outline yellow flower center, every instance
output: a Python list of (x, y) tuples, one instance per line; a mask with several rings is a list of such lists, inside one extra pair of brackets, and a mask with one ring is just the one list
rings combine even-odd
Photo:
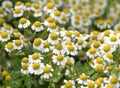
[(24, 57), (22, 60), (23, 63), (27, 63), (29, 61), (27, 57)]
[(8, 72), (7, 71), (3, 71), (2, 74), (2, 76), (7, 76), (8, 74)]
[(100, 43), (104, 43), (104, 38), (102, 38), (98, 41), (100, 41)]
[(72, 88), (72, 83), (70, 82), (66, 82), (65, 85), (66, 88)]
[(3, 14), (4, 12), (4, 11), (1, 7), (0, 9), (0, 14)]
[(0, 18), (0, 25), (4, 23), (6, 21), (2, 18)]
[(15, 45), (17, 46), (19, 46), (23, 43), (19, 40), (15, 40)]
[(80, 76), (80, 79), (84, 81), (88, 79), (86, 78), (88, 78), (86, 74), (82, 73)]
[(7, 3), (5, 6), (9, 9), (12, 7), (11, 4)]
[(53, 40), (57, 40), (58, 39), (58, 35), (55, 33), (51, 33), (50, 38)]
[(72, 33), (70, 31), (66, 31), (65, 34), (67, 37), (72, 37)]
[(32, 55), (32, 59), (35, 60), (39, 58), (39, 54), (35, 53), (33, 54)]
[(75, 49), (73, 45), (68, 45), (67, 47), (68, 51), (73, 52)]
[(0, 34), (2, 38), (7, 38), (8, 36), (8, 32), (1, 32)]
[(103, 58), (99, 57), (97, 57), (96, 60), (97, 63), (102, 64), (103, 62)]
[(35, 9), (39, 9), (39, 3), (35, 2), (33, 5), (33, 6)]
[(103, 78), (101, 77), (99, 77), (98, 80), (102, 83), (103, 82)]
[(48, 48), (50, 45), (50, 43), (46, 41), (45, 43), (44, 41), (44, 48)]
[(80, 40), (77, 40), (77, 44), (80, 45), (82, 45), (84, 41), (82, 39), (78, 39)]
[(47, 20), (49, 23), (53, 23), (54, 21), (55, 20), (51, 17), (48, 17)]
[(63, 10), (64, 13), (69, 13), (69, 8), (65, 7)]
[(51, 2), (49, 3), (48, 3), (46, 7), (49, 9), (53, 9), (53, 8), (55, 4)]
[(103, 70), (103, 66), (100, 64), (99, 63), (96, 67), (96, 71), (101, 72)]
[(114, 88), (112, 84), (109, 84), (105, 87), (108, 88)]
[(105, 68), (109, 71), (113, 70), (112, 69), (112, 66), (108, 66)]
[(70, 66), (72, 63), (70, 59), (68, 57), (67, 60), (66, 65)]
[(37, 20), (34, 24), (35, 27), (40, 27), (41, 25), (42, 24), (38, 21)]
[(40, 38), (36, 38), (34, 41), (34, 45), (37, 46), (39, 46), (42, 42)]
[(93, 45), (96, 49), (97, 48), (100, 46), (100, 43), (98, 42), (94, 42)]
[(92, 41), (93, 40), (97, 40), (97, 36), (98, 35), (94, 34), (92, 35), (91, 36)]
[(32, 67), (33, 67), (34, 70), (36, 70), (40, 68), (40, 64), (38, 63), (33, 63)]
[(88, 18), (84, 18), (83, 21), (84, 23), (88, 21)]
[(64, 21), (66, 21), (67, 17), (66, 16), (62, 16), (61, 20), (62, 19)]
[(106, 23), (111, 25), (112, 23), (112, 22), (109, 18), (106, 22)]
[(16, 38), (20, 38), (20, 33), (15, 33), (14, 36)]
[(28, 43), (28, 38), (23, 38), (23, 42)]
[(96, 53), (96, 49), (95, 48), (91, 48), (87, 51), (91, 54), (95, 54)]
[(45, 66), (43, 70), (44, 70), (44, 73), (50, 73), (51, 69), (49, 68), (51, 67)]
[(55, 10), (54, 13), (55, 16), (60, 16), (60, 11), (59, 10)]
[(24, 64), (22, 67), (23, 70), (28, 70), (28, 64)]
[(75, 36), (79, 36), (81, 34), (77, 31), (75, 31), (74, 34)]
[(40, 9), (36, 9), (35, 12), (36, 13), (41, 13), (41, 10)]
[(87, 88), (94, 88), (95, 83), (93, 82), (88, 82), (87, 86), (89, 87)]
[(101, 25), (103, 25), (104, 24), (103, 20), (98, 20), (98, 24)]
[(101, 83), (98, 79), (97, 81), (96, 79), (95, 84), (97, 84), (98, 88), (99, 88), (101, 87)]
[(95, 14), (99, 14), (101, 12), (97, 9), (96, 9), (92, 12)]
[(67, 41), (66, 40), (65, 45), (72, 45), (72, 42), (71, 41)]
[(103, 50), (106, 52), (110, 50), (110, 45), (104, 45)]
[(55, 45), (55, 48), (58, 50), (62, 50), (62, 48), (63, 48), (61, 43), (59, 43)]
[(109, 36), (110, 32), (111, 31), (107, 30), (105, 32), (104, 30), (104, 35), (107, 36)]
[(117, 28), (118, 31), (120, 31), (120, 24)]
[(13, 45), (10, 41), (7, 45), (7, 47), (10, 51), (11, 50), (13, 49)]
[(116, 77), (112, 77), (111, 76), (110, 81), (112, 84), (116, 84), (118, 82), (118, 78)]
[(50, 28), (55, 29), (57, 27), (55, 23), (50, 23)]
[(22, 2), (18, 1), (14, 4), (17, 6), (18, 6), (22, 4)]
[(64, 58), (64, 56), (60, 54), (58, 54), (56, 58), (57, 58), (58, 61), (62, 61)]
[(19, 23), (24, 24), (28, 21), (27, 20), (26, 18), (21, 18), (19, 22)]
[(11, 27), (8, 23), (5, 27), (6, 30), (10, 30)]
[(81, 51), (83, 52), (80, 52), (79, 55), (80, 57), (84, 57), (86, 55), (85, 52)]
[(26, 2), (25, 5), (27, 7), (31, 7), (31, 3), (30, 2)]
[(117, 40), (116, 36), (111, 36), (110, 39), (113, 43), (114, 42)]
[(9, 75), (8, 74), (5, 78), (6, 81), (10, 81), (11, 80), (11, 76)]
[(78, 6), (75, 6), (71, 9), (73, 9), (73, 11), (77, 12), (79, 10)]
[(80, 23), (79, 19), (77, 19), (73, 22), (77, 25), (81, 24)]
[(15, 14), (19, 14), (21, 11), (21, 9), (15, 9), (14, 12)]
[(112, 59), (113, 58), (113, 54), (109, 52), (107, 52), (106, 55), (109, 59)]

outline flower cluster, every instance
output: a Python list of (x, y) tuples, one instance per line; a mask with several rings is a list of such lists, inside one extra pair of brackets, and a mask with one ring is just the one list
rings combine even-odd
[(120, 88), (120, 58), (119, 54), (120, 48), (120, 2), (116, 0), (115, 1), (105, 0), (48, 0), (44, 0), (18, 1), (11, 1), (7, 0), (2, 2), (1, 1), (0, 12), (0, 59), (1, 57), (0, 64), (0, 81), (3, 81), (0, 86), (8, 88), (32, 88), (32, 87), (36, 88), (44, 86), (47, 88), (48, 85), (51, 88)]

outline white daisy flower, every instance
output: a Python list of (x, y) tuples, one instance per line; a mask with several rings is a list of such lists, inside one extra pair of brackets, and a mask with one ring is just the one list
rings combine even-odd
[(34, 17), (41, 17), (42, 15), (42, 13), (40, 9), (36, 9), (34, 12)]
[(10, 33), (8, 32), (0, 32), (0, 41), (4, 42), (8, 42), (6, 41), (10, 40)]
[(84, 49), (87, 45), (87, 42), (86, 41), (82, 39), (78, 39), (75, 45), (76, 45), (76, 46), (80, 51), (83, 47)]
[(49, 40), (47, 41), (54, 45), (55, 44), (59, 43), (60, 38), (59, 37), (59, 33), (57, 32), (54, 32), (50, 33), (47, 40)]
[(66, 83), (62, 86), (60, 87), (62, 88), (76, 88), (75, 83), (73, 80), (68, 80), (64, 79), (64, 83)]
[(13, 12), (13, 17), (15, 17), (15, 18), (23, 16), (24, 11), (21, 9), (15, 9)]
[(47, 3), (47, 4), (43, 9), (43, 11), (47, 12), (45, 13), (50, 13), (54, 11), (55, 10), (56, 10), (55, 4), (52, 2), (51, 2)]
[(50, 49), (52, 50), (54, 54), (65, 54), (66, 53), (66, 49), (63, 47), (65, 47), (65, 43), (64, 42), (60, 42), (52, 46), (51, 47)]
[(50, 23), (47, 29), (47, 31), (52, 32), (57, 32), (58, 30), (56, 23)]
[(29, 63), (39, 62), (40, 64), (41, 60), (43, 60), (43, 58), (40, 53), (35, 53), (33, 54), (28, 56), (29, 58)]
[(22, 64), (21, 73), (24, 74), (29, 74), (28, 68), (28, 64), (27, 63), (23, 63), (25, 64)]
[(65, 62), (66, 66), (70, 66), (75, 63), (75, 61), (73, 57), (66, 56), (65, 58)]
[(36, 9), (40, 9), (40, 3), (39, 2), (35, 2), (33, 3), (32, 4), (32, 9), (31, 7), (32, 11), (38, 10)]
[(114, 30), (120, 31), (120, 23), (118, 23), (114, 26)]
[(19, 28), (26, 28), (30, 25), (30, 21), (29, 20), (25, 18), (21, 18), (19, 21), (18, 29)]
[(110, 52), (108, 52), (104, 55), (103, 56), (104, 60), (108, 62), (108, 63), (112, 63), (113, 61), (113, 54)]
[(32, 6), (31, 2), (26, 2), (24, 6), (24, 10), (27, 11), (31, 11), (32, 7)]
[(5, 17), (7, 14), (1, 6), (0, 9), (0, 17)]
[(49, 52), (50, 50), (51, 45), (46, 39), (43, 43), (43, 47), (42, 52)]
[(41, 23), (40, 21), (36, 21), (36, 23), (35, 21), (31, 27), (32, 29), (33, 30), (37, 32), (39, 32), (43, 30), (44, 28)]
[(95, 21), (96, 26), (102, 30), (106, 28), (106, 24), (103, 19), (99, 19)]
[(53, 76), (52, 72), (54, 71), (54, 70), (51, 65), (47, 64), (45, 64), (47, 65), (43, 67), (43, 73), (41, 75), (41, 79), (47, 79)]
[(5, 46), (5, 50), (10, 53), (12, 53), (10, 52), (14, 50), (14, 46), (12, 42), (8, 42)]
[(38, 75), (42, 74), (44, 65), (43, 63), (35, 62), (33, 63), (29, 63), (28, 70), (30, 74)]
[(106, 21), (106, 26), (107, 28), (111, 28), (113, 25), (113, 24), (112, 20), (108, 19)]
[(58, 55), (53, 55), (52, 58), (53, 63), (63, 67), (65, 66), (65, 60), (64, 55), (60, 54), (56, 54)]
[(49, 23), (54, 23), (55, 21), (52, 17), (48, 17), (44, 22), (44, 25), (49, 26), (51, 24)]
[(67, 23), (69, 19), (65, 14), (61, 14), (60, 19), (57, 21), (61, 24), (66, 24)]
[(21, 50), (23, 48), (23, 44), (22, 40), (16, 39), (18, 40), (13, 40), (14, 49), (19, 50)]
[(2, 6), (7, 12), (11, 12), (12, 11), (12, 7), (13, 5), (11, 1), (7, 0), (8, 1), (4, 1), (2, 2)]
[(58, 10), (54, 10), (54, 11), (50, 13), (50, 16), (59, 22), (60, 20), (61, 12)]
[(82, 22), (83, 26), (87, 26), (91, 25), (91, 20), (89, 18), (85, 17), (83, 19), (82, 17)]
[(73, 19), (71, 22), (71, 26), (74, 28), (78, 28), (78, 29), (82, 27), (82, 24), (81, 19)]
[(1, 31), (9, 32), (11, 35), (13, 32), (13, 27), (9, 24), (3, 24), (3, 27), (1, 27)]
[(33, 44), (33, 48), (36, 49), (40, 51), (43, 49), (43, 40), (40, 38), (35, 38)]
[(24, 5), (21, 1), (17, 1), (15, 4), (15, 7), (13, 8), (17, 9), (21, 9), (25, 6)]

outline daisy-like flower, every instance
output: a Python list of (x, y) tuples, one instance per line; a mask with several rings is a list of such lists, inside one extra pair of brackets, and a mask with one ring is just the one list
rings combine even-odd
[(10, 34), (13, 33), (13, 27), (9, 24), (4, 24), (2, 28), (1, 27), (1, 31), (9, 32)]
[(17, 39), (22, 39), (23, 37), (23, 35), (19, 32), (15, 33), (13, 33), (13, 37)]
[(21, 50), (23, 48), (23, 44), (22, 40), (16, 39), (18, 40), (13, 40), (14, 48), (14, 49), (19, 50)]
[(104, 69), (104, 65), (102, 64), (97, 64), (92, 67), (98, 72), (102, 72)]
[(28, 67), (28, 70), (30, 74), (39, 75), (43, 72), (44, 63), (43, 65), (43, 63), (35, 62), (34, 63), (30, 63)]
[(87, 83), (91, 80), (87, 79), (90, 77), (88, 76), (84, 73), (82, 73), (79, 78), (77, 78), (78, 85), (79, 84), (87, 85)]
[(29, 66), (28, 63), (24, 63), (22, 64), (21, 73), (24, 74), (29, 74), (28, 67)]
[(87, 84), (87, 87), (85, 88), (97, 88), (97, 86), (94, 81), (90, 80)]
[(91, 47), (98, 49), (99, 49), (100, 45), (100, 42), (96, 41), (94, 41), (91, 45)]
[(43, 57), (40, 55), (42, 54), (36, 53), (33, 54), (28, 56), (29, 58), (29, 63), (39, 62), (40, 64), (41, 60), (43, 60)]
[(31, 25), (32, 30), (37, 31), (35, 32), (39, 32), (43, 30), (44, 29), (40, 21), (35, 21), (37, 22), (34, 22), (32, 26)]
[(50, 23), (48, 27), (47, 31), (52, 32), (57, 32), (58, 30), (56, 23)]
[(91, 59), (96, 57), (97, 55), (98, 57), (98, 53), (96, 49), (95, 48), (91, 48), (87, 51), (86, 55), (90, 58), (91, 58)]
[(25, 18), (21, 18), (19, 21), (18, 29), (19, 28), (26, 28), (30, 25), (30, 21), (29, 20)]
[(47, 13), (50, 13), (54, 11), (55, 10), (56, 10), (55, 4), (52, 2), (51, 2), (47, 3), (47, 4), (44, 8), (43, 10)]
[(107, 28), (111, 28), (113, 25), (113, 24), (112, 20), (108, 19), (106, 21), (106, 26)]
[(54, 10), (50, 15), (50, 16), (59, 22), (61, 14), (62, 13), (58, 10)]
[(33, 48), (34, 48), (41, 51), (43, 48), (43, 40), (40, 38), (35, 38), (33, 44)]
[(44, 25), (49, 26), (51, 24), (49, 23), (54, 23), (55, 21), (52, 17), (48, 17), (44, 22)]
[(87, 45), (87, 42), (86, 41), (82, 39), (78, 39), (76, 43), (76, 46), (80, 51), (83, 47), (84, 49)]
[(22, 38), (23, 44), (24, 46), (28, 46), (29, 42), (30, 43), (28, 38), (24, 38), (26, 37)]
[(108, 62), (109, 63), (113, 62), (113, 54), (110, 52), (108, 52), (104, 55), (103, 56), (104, 60)]
[(65, 59), (64, 55), (60, 54), (56, 54), (58, 55), (53, 55), (52, 57), (53, 63), (63, 67), (65, 66)]
[(118, 23), (114, 26), (114, 30), (120, 31), (120, 23)]
[(40, 5), (39, 2), (34, 2), (32, 5), (32, 11), (35, 11), (36, 9), (40, 9)]
[(77, 47), (73, 44), (69, 45), (66, 45), (66, 54), (69, 55), (73, 55), (74, 56), (78, 54), (77, 49)]
[(57, 8), (61, 7), (63, 3), (63, 1), (59, 0), (54, 0), (55, 6)]
[(60, 31), (60, 36), (61, 36), (63, 40), (67, 41), (71, 41), (71, 40), (73, 36), (73, 31), (69, 31), (63, 30), (65, 31)]
[(10, 53), (10, 52), (14, 50), (14, 46), (12, 42), (8, 42), (5, 46), (5, 50)]
[(4, 1), (2, 2), (2, 6), (7, 12), (11, 12), (12, 11), (12, 7), (13, 5), (11, 1), (7, 0), (8, 1)]
[(24, 5), (21, 1), (17, 1), (15, 4), (15, 7), (13, 8), (17, 9), (21, 9), (25, 6)]
[(77, 6), (73, 6), (70, 10), (71, 14), (74, 15), (79, 13), (79, 7)]
[(52, 73), (54, 70), (51, 65), (47, 64), (45, 64), (47, 65), (43, 67), (43, 73), (41, 75), (41, 79), (48, 79), (54, 75)]
[(69, 19), (68, 18), (65, 14), (61, 14), (60, 19), (57, 21), (61, 24), (66, 24), (67, 23)]
[(31, 11), (32, 7), (32, 4), (30, 2), (26, 2), (24, 6), (24, 10), (27, 11)]
[(83, 19), (82, 17), (82, 22), (83, 26), (87, 26), (91, 25), (91, 20), (89, 18), (85, 17)]
[(42, 15), (42, 13), (40, 9), (36, 9), (34, 12), (34, 17), (41, 17)]
[(65, 59), (66, 66), (70, 66), (75, 63), (75, 61), (73, 57), (66, 56)]
[(49, 52), (50, 50), (51, 45), (46, 39), (43, 43), (43, 47), (42, 52)]
[(95, 24), (96, 24), (96, 26), (102, 30), (106, 28), (106, 25), (103, 19), (98, 19)]
[(0, 32), (0, 41), (5, 42), (9, 40), (10, 40), (10, 33), (8, 32)]
[(23, 16), (24, 11), (21, 9), (15, 9), (13, 12), (13, 17), (16, 17), (14, 18), (19, 17)]
[(5, 17), (7, 14), (1, 6), (0, 9), (0, 17)]
[(75, 83), (73, 80), (68, 80), (64, 79), (64, 83), (66, 83), (62, 86), (60, 87), (62, 88), (76, 88)]
[(64, 11), (60, 13), (65, 14), (65, 16), (69, 17), (71, 15), (70, 12), (70, 8), (66, 7), (64, 7), (63, 10)]
[(50, 33), (47, 40), (49, 40), (47, 41), (54, 45), (58, 43), (59, 43), (60, 38), (59, 37), (59, 33), (57, 32), (54, 32)]
[(60, 42), (56, 44), (51, 47), (51, 50), (53, 50), (53, 53), (56, 54), (65, 54), (66, 53), (66, 49), (63, 47), (65, 47), (65, 43), (64, 42)]

